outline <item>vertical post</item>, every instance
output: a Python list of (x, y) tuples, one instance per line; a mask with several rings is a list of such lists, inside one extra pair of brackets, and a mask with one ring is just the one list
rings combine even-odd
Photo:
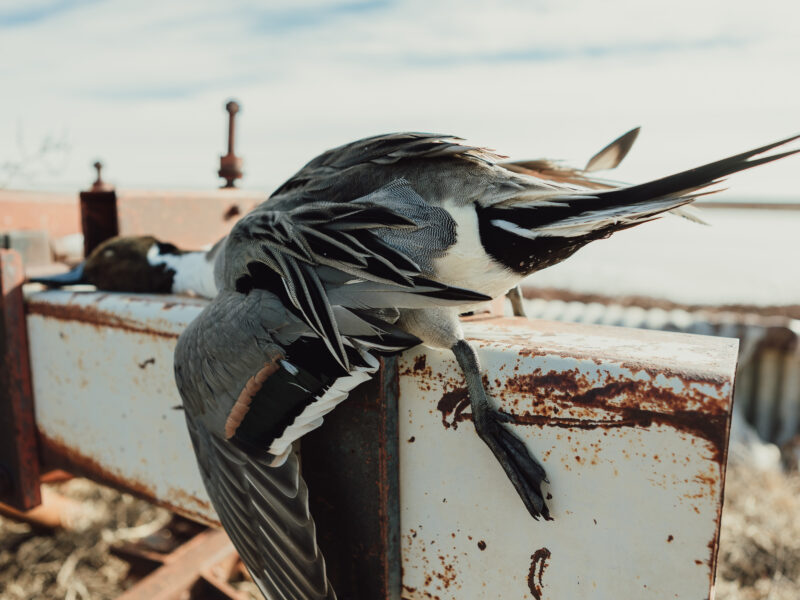
[(0, 501), (19, 510), (27, 510), (41, 504), (39, 481), (39, 462), (36, 439), (36, 432), (26, 324), (22, 292), (24, 275), (21, 257), (16, 251), (0, 250)]
[(93, 164), (97, 172), (97, 176), (90, 190), (80, 193), (81, 222), (84, 239), (84, 255), (88, 256), (98, 245), (107, 239), (116, 236), (119, 232), (116, 195), (113, 187), (102, 180), (101, 172), (103, 164), (98, 161)]
[(401, 584), (399, 503), (398, 392), (398, 362), (396, 357), (387, 357), (382, 360), (380, 376), (354, 390), (346, 402), (325, 417), (325, 426), (307, 434), (302, 441), (301, 450), (303, 475), (308, 484), (311, 513), (315, 519), (319, 544), (325, 558), (328, 577), (340, 598), (380, 600), (399, 600)]
[(225, 188), (231, 188), (235, 187), (235, 180), (242, 177), (242, 159), (235, 155), (235, 116), (240, 109), (240, 105), (236, 102), (232, 100), (226, 104), (226, 109), (229, 114), (228, 143), (227, 154), (220, 157), (220, 168), (218, 172), (219, 176), (226, 180)]

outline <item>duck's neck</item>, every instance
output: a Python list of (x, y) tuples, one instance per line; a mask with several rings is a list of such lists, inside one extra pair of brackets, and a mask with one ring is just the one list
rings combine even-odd
[(214, 277), (214, 263), (205, 251), (192, 251), (173, 254), (163, 254), (151, 251), (148, 255), (148, 261), (153, 265), (163, 265), (174, 273), (173, 277), (172, 292), (178, 294), (193, 293), (208, 298), (212, 298), (218, 295)]

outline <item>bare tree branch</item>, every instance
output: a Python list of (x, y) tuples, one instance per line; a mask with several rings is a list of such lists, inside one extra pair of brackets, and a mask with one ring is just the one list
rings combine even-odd
[(71, 145), (67, 131), (63, 131), (58, 135), (50, 133), (40, 140), (33, 151), (29, 151), (22, 125), (18, 124), (16, 133), (17, 143), (17, 159), (0, 161), (0, 189), (7, 188), (14, 182), (22, 181), (27, 184), (31, 184), (43, 176), (51, 177), (59, 174), (66, 169), (71, 151)]

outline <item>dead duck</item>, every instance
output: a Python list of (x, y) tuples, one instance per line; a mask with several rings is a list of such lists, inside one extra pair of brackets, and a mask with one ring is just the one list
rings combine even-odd
[(54, 275), (29, 278), (30, 282), (55, 287), (84, 284), (92, 285), (101, 290), (138, 293), (163, 293), (188, 294), (211, 298), (217, 293), (214, 277), (214, 263), (220, 244), (216, 244), (209, 251), (193, 251), (181, 250), (173, 244), (161, 241), (152, 236), (117, 236), (104, 241), (95, 248), (85, 260), (68, 272)]
[[(30, 282), (56, 287), (71, 285), (88, 284), (105, 291), (140, 293), (167, 293), (196, 295), (212, 299), (217, 292), (214, 276), (214, 265), (222, 240), (207, 251), (192, 251), (179, 249), (173, 244), (147, 236), (117, 236), (104, 241), (95, 248), (85, 260), (66, 273), (28, 278)], [(616, 168), (628, 154), (640, 131), (638, 126), (617, 138), (591, 157), (583, 169), (571, 167), (551, 159), (539, 159), (523, 161), (506, 161), (499, 164), (512, 171), (553, 181), (601, 189), (613, 188), (612, 184), (595, 177), (597, 172)], [(519, 288), (515, 286), (508, 293), (515, 316), (524, 316)]]
[(541, 178), (501, 165), (498, 155), (450, 136), (404, 132), (365, 139), (322, 153), (279, 188), (271, 198), (242, 219), (223, 242), (216, 259), (216, 297), (180, 337), (175, 354), (175, 373), (202, 476), (216, 511), (265, 597), (304, 599), (336, 598), (326, 576), (292, 445), (377, 369), (376, 353), (401, 351), (420, 342), (452, 351), (465, 377), (476, 431), (496, 457), (533, 518), (552, 518), (541, 490), (546, 470), (505, 425), (506, 417), (495, 410), (482, 383), (478, 357), (463, 335), (457, 315), (474, 303), (503, 294), (529, 274), (562, 261), (588, 243), (686, 206), (727, 175), (792, 154), (798, 150), (759, 156), (799, 136), (654, 181), (626, 187), (596, 186)]
[[(496, 154), (449, 136), (410, 133), (378, 136), (336, 148), (315, 158), (276, 191), (270, 199), (240, 221), (206, 261), (186, 272), (214, 272), (213, 301), (180, 337), (175, 356), (176, 378), (203, 479), (219, 517), (259, 586), (268, 598), (335, 598), (318, 548), (297, 459), (291, 452), (293, 441), (322, 423), (322, 418), (377, 369), (376, 353), (401, 351), (420, 342), (451, 349), (465, 375), (476, 430), (498, 459), (532, 517), (551, 518), (540, 488), (547, 475), (540, 464), (504, 425), (483, 387), (477, 357), (462, 335), (456, 316), (472, 304), (508, 291), (524, 276), (563, 260), (588, 243), (683, 207), (725, 176), (796, 152), (757, 156), (799, 138), (795, 137), (649, 183), (623, 187), (592, 180), (586, 173), (522, 163), (502, 163)], [(152, 245), (144, 252), (149, 268), (173, 272), (172, 283), (182, 269), (181, 251)]]

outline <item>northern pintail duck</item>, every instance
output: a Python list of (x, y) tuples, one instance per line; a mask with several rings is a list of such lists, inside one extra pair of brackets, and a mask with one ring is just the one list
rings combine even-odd
[(504, 294), (531, 273), (562, 261), (587, 244), (686, 205), (728, 175), (798, 151), (759, 156), (799, 136), (670, 176), (634, 186), (609, 187), (544, 179), (498, 164), (498, 155), (450, 136), (407, 133), (376, 136), (339, 147), (316, 157), (279, 188), (271, 198), (239, 221), (226, 239), (216, 266), (218, 295), (180, 337), (175, 354), (176, 377), (203, 478), (218, 515), (262, 591), (268, 598), (334, 598), (319, 550), (296, 457), (291, 452), (293, 442), (322, 423), (323, 416), (377, 370), (376, 353), (398, 351), (420, 343), (451, 350), (464, 375), (476, 431), (497, 458), (532, 517), (551, 518), (540, 487), (547, 477), (544, 468), (506, 425), (506, 417), (494, 408), (482, 381), (478, 356), (464, 337), (457, 315), (476, 302)]
[(794, 137), (700, 167), (638, 185), (618, 186), (593, 181), (586, 173), (534, 176), (530, 163), (502, 164), (494, 153), (449, 136), (405, 132), (373, 137), (332, 149), (312, 160), (261, 205), (238, 222), (220, 245), (214, 265), (217, 295), (180, 337), (175, 354), (175, 373), (203, 480), (222, 523), (264, 595), (269, 598), (318, 599), (336, 597), (327, 579), (308, 508), (307, 491), (291, 446), (378, 368), (377, 353), (398, 351), (421, 343), (451, 350), (464, 375), (476, 431), (497, 458), (532, 517), (551, 519), (541, 488), (547, 473), (526, 447), (505, 425), (506, 417), (494, 409), (482, 382), (478, 357), (463, 335), (457, 315), (477, 302), (504, 294), (528, 275), (564, 260), (588, 243), (684, 207), (728, 175), (793, 154), (799, 150), (759, 156), (800, 137)]
[(94, 286), (101, 290), (140, 293), (163, 293), (186, 294), (212, 298), (218, 293), (214, 277), (214, 266), (218, 251), (221, 247), (221, 240), (208, 251), (194, 251), (178, 249), (174, 244), (161, 241), (152, 236), (119, 236), (108, 239), (97, 246), (86, 259), (68, 272), (29, 278), (29, 281), (55, 287), (86, 284)]

